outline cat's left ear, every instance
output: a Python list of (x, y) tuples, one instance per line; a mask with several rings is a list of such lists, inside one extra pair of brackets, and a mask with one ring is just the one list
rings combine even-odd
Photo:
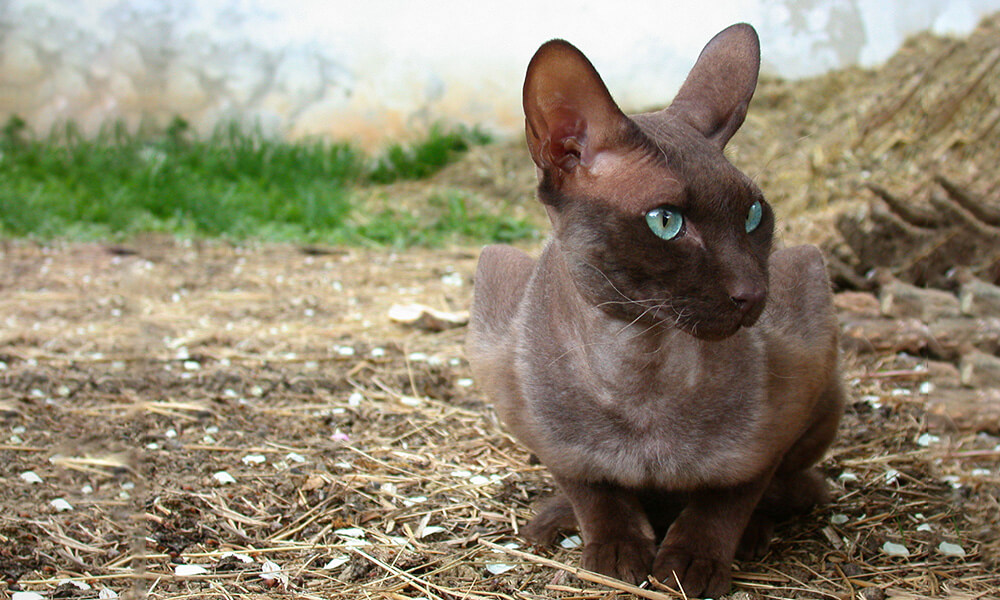
[(759, 39), (753, 27), (744, 22), (729, 27), (718, 34), (706, 45), (671, 105), (665, 110), (665, 114), (682, 118), (722, 149), (742, 124), (756, 87), (760, 64), (760, 50)]
[(617, 106), (592, 64), (577, 48), (563, 40), (552, 40), (541, 46), (529, 63), (523, 90), (523, 104), (526, 120), (526, 138), (532, 158), (539, 168), (559, 176), (570, 174), (579, 166), (591, 168), (603, 152), (616, 147), (632, 123)]

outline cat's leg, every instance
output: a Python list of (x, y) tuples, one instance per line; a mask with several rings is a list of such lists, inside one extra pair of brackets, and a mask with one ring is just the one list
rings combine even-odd
[(536, 510), (536, 514), (532, 519), (521, 531), (521, 535), (530, 542), (541, 545), (548, 545), (554, 543), (559, 530), (577, 530), (578, 528), (572, 505), (567, 496), (562, 493), (541, 502)]
[(731, 580), (731, 565), (741, 538), (762, 495), (769, 484), (771, 472), (751, 482), (729, 489), (700, 491), (690, 494), (690, 501), (669, 529), (657, 552), (652, 573), (662, 583), (676, 589), (680, 587), (687, 596), (717, 598), (729, 591)]
[(627, 490), (609, 485), (557, 479), (560, 487), (571, 504), (584, 542), (581, 563), (583, 568), (636, 584), (646, 581), (655, 553), (654, 532), (635, 494)]
[(808, 512), (816, 505), (826, 503), (829, 499), (827, 485), (822, 475), (813, 465), (821, 460), (836, 434), (842, 411), (844, 396), (839, 377), (835, 377), (820, 397), (814, 422), (785, 455), (744, 533), (737, 554), (740, 559), (759, 559), (766, 553), (777, 522)]

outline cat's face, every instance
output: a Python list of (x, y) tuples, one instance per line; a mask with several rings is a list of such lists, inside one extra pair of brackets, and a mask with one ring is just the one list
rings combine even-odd
[(664, 152), (654, 146), (636, 148), (630, 155), (619, 158), (630, 162), (606, 177), (611, 178), (594, 193), (573, 197), (574, 188), (551, 197), (550, 212), (558, 242), (578, 288), (591, 304), (618, 318), (633, 323), (633, 332), (664, 326), (675, 327), (702, 339), (718, 339), (730, 336), (741, 327), (754, 325), (764, 308), (767, 286), (767, 258), (770, 252), (774, 225), (773, 213), (757, 186), (730, 164), (706, 151), (671, 152), (677, 145), (664, 145)]
[(612, 315), (646, 329), (674, 326), (702, 339), (722, 339), (757, 321), (764, 307), (767, 288), (767, 263), (773, 231), (773, 214), (758, 188), (723, 157), (723, 148), (742, 123), (755, 88), (759, 63), (759, 42), (750, 26), (734, 26), (717, 35), (706, 47), (672, 104), (666, 109), (629, 118), (617, 107), (593, 66), (575, 47), (558, 39), (542, 46), (529, 64), (524, 90), (527, 142), (540, 176), (539, 199), (546, 205), (560, 247), (577, 288), (589, 302)]

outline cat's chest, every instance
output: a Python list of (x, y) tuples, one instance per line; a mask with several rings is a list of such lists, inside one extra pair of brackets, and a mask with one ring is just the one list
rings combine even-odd
[(535, 389), (528, 391), (528, 405), (545, 432), (547, 449), (552, 449), (550, 468), (572, 469), (589, 479), (606, 479), (633, 486), (653, 486), (678, 489), (729, 483), (756, 469), (763, 449), (757, 448), (765, 383), (762, 343), (751, 335), (708, 348), (680, 343), (656, 354), (637, 353), (633, 347), (593, 352), (570, 351), (557, 361), (548, 363), (544, 372), (534, 373)]

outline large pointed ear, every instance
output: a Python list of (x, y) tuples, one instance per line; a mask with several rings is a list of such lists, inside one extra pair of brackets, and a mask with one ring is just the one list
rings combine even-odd
[(741, 23), (729, 27), (718, 34), (706, 45), (673, 102), (666, 110), (667, 114), (682, 118), (721, 148), (725, 145), (743, 123), (747, 109), (756, 87), (760, 63), (760, 48), (757, 33), (751, 25)]
[(536, 165), (542, 170), (568, 174), (581, 165), (585, 168), (591, 167), (602, 152), (611, 149), (631, 123), (614, 102), (602, 80), (589, 60), (574, 46), (563, 40), (552, 40), (541, 46), (529, 63), (523, 90), (523, 103), (526, 119), (526, 136), (531, 155)]

